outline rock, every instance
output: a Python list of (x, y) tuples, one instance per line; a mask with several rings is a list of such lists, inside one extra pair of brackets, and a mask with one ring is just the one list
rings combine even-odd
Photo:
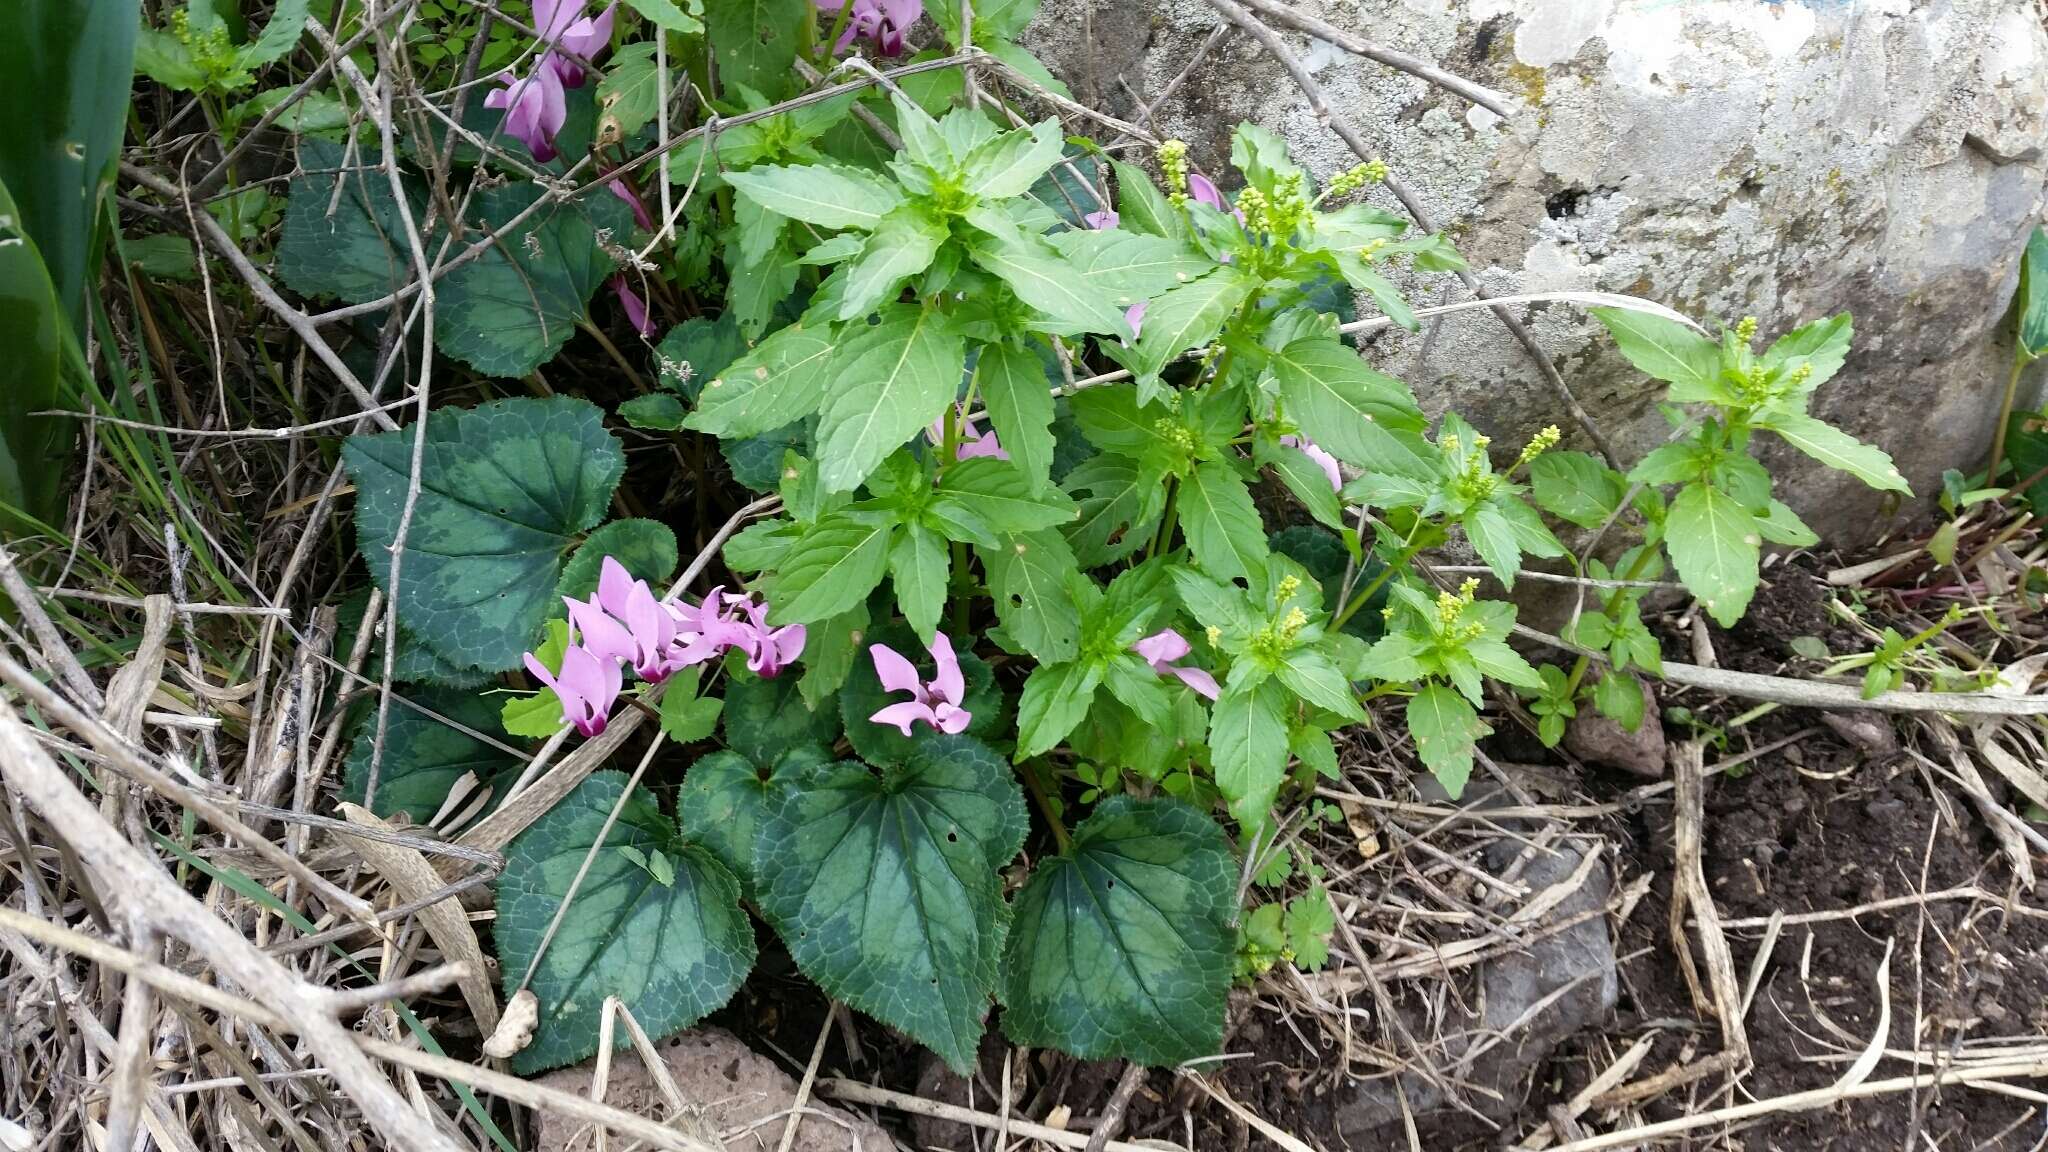
[[(731, 1133), (765, 1117), (788, 1111), (795, 1102), (797, 1082), (772, 1061), (758, 1054), (726, 1030), (702, 1026), (656, 1045), (684, 1100), (700, 1110), (694, 1135), (715, 1144), (719, 1132)], [(892, 1137), (875, 1125), (813, 1096), (805, 1104), (815, 1114), (803, 1118), (791, 1152), (886, 1152), (897, 1147)], [(638, 1057), (630, 1049), (614, 1054), (606, 1102), (650, 1118), (666, 1114), (664, 1101)], [(535, 1152), (586, 1152), (595, 1145), (584, 1124), (543, 1111), (538, 1112)], [(589, 1092), (595, 1061), (588, 1061), (540, 1076), (541, 1084), (579, 1094)], [(777, 1147), (784, 1120), (776, 1119), (755, 1130), (755, 1135), (733, 1137), (725, 1146), (735, 1150)]]
[[(1452, 1007), (1438, 1032), (1446, 1041), (1433, 1057), (1439, 1070), (1467, 1085), (1464, 1101), (1496, 1123), (1504, 1123), (1520, 1111), (1531, 1075), (1561, 1042), (1583, 1028), (1605, 1020), (1617, 1004), (1618, 986), (1615, 957), (1604, 916), (1594, 915), (1562, 931), (1484, 963), (1478, 978), (1477, 997), (1463, 997), (1477, 1012)], [(1399, 1093), (1389, 1077), (1364, 1081), (1352, 1097), (1338, 1100), (1336, 1120), (1340, 1137), (1352, 1147), (1401, 1147), (1402, 1094), (1419, 1123), (1428, 1120), (1442, 1140), (1476, 1123), (1419, 1074), (1403, 1073)], [(1604, 861), (1595, 865), (1578, 888), (1539, 922), (1549, 925), (1606, 906), (1612, 883)], [(1520, 876), (1533, 895), (1571, 878), (1586, 858), (1580, 849), (1561, 845), (1552, 856), (1537, 856)], [(1486, 867), (1497, 875), (1515, 859), (1523, 845), (1503, 838), (1485, 852)]]
[(1837, 736), (1874, 759), (1887, 759), (1899, 752), (1899, 741), (1894, 727), (1886, 714), (1864, 710), (1837, 712), (1822, 712), (1821, 721)]
[(1563, 742), (1566, 750), (1583, 762), (1624, 771), (1644, 778), (1661, 779), (1666, 771), (1666, 741), (1654, 692), (1648, 684), (1637, 677), (1629, 676), (1643, 695), (1643, 719), (1634, 732), (1630, 732), (1617, 722), (1601, 714), (1587, 702), (1580, 702), (1578, 713), (1568, 724)]
[[(1460, 247), (1492, 294), (1588, 289), (1639, 294), (1709, 322), (1758, 315), (1766, 339), (1803, 321), (1850, 309), (1858, 337), (1846, 367), (1814, 396), (1814, 412), (1890, 452), (1922, 500), (1938, 492), (1942, 468), (1975, 466), (1995, 423), (2006, 351), (1996, 346), (2021, 247), (2048, 190), (2048, 33), (2028, 6), (1990, 0), (1925, 5), (1903, 0), (1697, 0), (1683, 4), (1551, 3), (1544, 0), (1297, 0), (1295, 8), (1488, 85), (1521, 105), (1504, 121), (1414, 78), (1283, 28), (1280, 35), (1321, 84), (1329, 105), (1350, 119)], [(1425, 335), (1391, 330), (1369, 342), (1368, 357), (1410, 382), (1431, 412), (1454, 406), (1511, 456), (1531, 433), (1553, 422), (1587, 446), (1529, 356), (1488, 311), (1446, 317), (1419, 371)], [(1148, 102), (1180, 72), (1222, 17), (1202, 0), (1106, 4), (1091, 0), (1045, 0), (1024, 41), (1080, 95), (1096, 90), (1111, 112), (1134, 112), (1121, 80)], [(1242, 33), (1230, 35), (1155, 114), (1156, 130), (1186, 139), (1200, 168), (1225, 177), (1230, 130), (1251, 119), (1282, 134), (1319, 179), (1351, 166), (1356, 157), (1312, 115), (1292, 80)], [(1529, 306), (1525, 323), (1628, 464), (1669, 434), (1655, 406), (1662, 390), (1628, 365), (1580, 307), (1560, 303)], [(1772, 442), (1767, 452), (1780, 496), (1835, 545), (1870, 542), (1894, 521), (1881, 495)], [(1405, 278), (1418, 304), (1465, 297), (1455, 279), (1439, 274)]]

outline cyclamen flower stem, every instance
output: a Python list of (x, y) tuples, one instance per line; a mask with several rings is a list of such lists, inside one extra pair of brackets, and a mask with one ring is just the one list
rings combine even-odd
[(1068, 853), (1072, 844), (1071, 837), (1064, 826), (1041, 773), (1045, 770), (1043, 762), (1034, 760), (1028, 763), (1023, 774), (1028, 789), (1053, 832), (1057, 849), (1062, 854)]
[(850, 18), (854, 5), (852, 0), (844, 0), (826, 36), (814, 46), (816, 58), (822, 63), (830, 60), (833, 52), (833, 46), (837, 44)]

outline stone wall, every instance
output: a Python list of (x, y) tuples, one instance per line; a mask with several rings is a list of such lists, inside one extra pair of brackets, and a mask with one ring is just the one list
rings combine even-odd
[[(1377, 43), (1429, 60), (1514, 98), (1520, 110), (1505, 120), (1417, 80), (1293, 31), (1282, 35), (1327, 93), (1457, 241), (1491, 294), (1589, 288), (1648, 296), (1711, 323), (1756, 314), (1765, 336), (1845, 308), (1856, 314), (1856, 353), (1816, 398), (1816, 413), (1889, 450), (1923, 498), (1946, 467), (1976, 468), (1987, 449), (2009, 362), (2001, 325), (2025, 232), (2041, 219), (2048, 172), (2048, 37), (2039, 7), (2023, 0), (1785, 0), (1298, 0), (1296, 7)], [(1165, 88), (1222, 19), (1205, 0), (1045, 0), (1026, 42), (1083, 97), (1126, 117)], [(1411, 383), (1431, 410), (1453, 405), (1506, 446), (1550, 422), (1574, 430), (1527, 354), (1489, 312), (1449, 317), (1432, 339), (1395, 331), (1369, 346), (1368, 355)], [(1249, 37), (1235, 30), (1154, 117), (1158, 132), (1186, 139), (1203, 169), (1223, 175), (1232, 125), (1251, 118), (1281, 133), (1320, 177), (1350, 166), (1354, 156), (1313, 117), (1295, 84)], [(1653, 387), (1627, 366), (1579, 308), (1536, 305), (1527, 324), (1619, 452), (1631, 461), (1666, 435)], [(1774, 448), (1770, 460), (1788, 501), (1835, 544), (1859, 546), (1898, 522), (1877, 494)], [(1438, 274), (1409, 284), (1419, 305), (1463, 298), (1456, 279)]]

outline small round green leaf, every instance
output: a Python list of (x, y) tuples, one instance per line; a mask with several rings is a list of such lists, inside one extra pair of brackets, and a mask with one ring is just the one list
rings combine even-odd
[(604, 557), (615, 557), (633, 577), (650, 582), (659, 596), (675, 571), (679, 560), (676, 537), (670, 528), (656, 521), (638, 518), (626, 518), (607, 523), (592, 533), (565, 564), (557, 590), (560, 595), (581, 600), (595, 594)]

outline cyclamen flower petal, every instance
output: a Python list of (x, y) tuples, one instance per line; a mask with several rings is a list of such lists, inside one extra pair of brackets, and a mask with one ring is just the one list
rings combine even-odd
[[(962, 460), (979, 457), (990, 457), (1003, 460), (1011, 459), (1006, 450), (1002, 448), (995, 432), (991, 430), (985, 433), (979, 431), (973, 420), (963, 413), (959, 429), (959, 443), (955, 452), (955, 460)], [(927, 428), (928, 440), (934, 445), (942, 445), (944, 441), (944, 421), (942, 417)]]
[(807, 628), (801, 624), (793, 624), (774, 629), (767, 627), (767, 607), (749, 596), (741, 600), (738, 606), (747, 616), (746, 628), (751, 632), (744, 647), (748, 654), (748, 668), (763, 678), (774, 678), (801, 653), (807, 638)]
[(608, 555), (602, 560), (596, 598), (599, 605), (605, 612), (617, 618), (624, 618), (629, 601), (636, 586), (644, 588), (644, 582), (635, 580), (627, 569), (614, 556)]
[(527, 670), (556, 694), (566, 719), (583, 737), (592, 738), (604, 732), (610, 710), (623, 686), (622, 672), (617, 662), (597, 655), (580, 646), (572, 645), (564, 651), (561, 673), (553, 675), (533, 653), (527, 653), (524, 659)]
[(585, 70), (569, 56), (592, 59), (610, 44), (616, 3), (611, 4), (595, 18), (584, 16), (584, 0), (534, 0), (534, 23), (543, 45), (549, 49), (546, 59), (565, 87), (581, 87), (585, 79)]
[(910, 692), (913, 699), (888, 705), (869, 717), (873, 723), (898, 727), (905, 737), (911, 736), (913, 723), (920, 721), (937, 730), (953, 735), (967, 729), (973, 715), (962, 707), (965, 691), (964, 678), (950, 640), (944, 633), (936, 633), (929, 647), (937, 671), (934, 680), (925, 682), (910, 661), (887, 646), (879, 643), (870, 646), (870, 655), (884, 689), (893, 692)]
[(1199, 667), (1185, 667), (1172, 663), (1191, 653), (1191, 645), (1179, 632), (1169, 628), (1142, 639), (1132, 645), (1132, 651), (1144, 659), (1157, 674), (1173, 675), (1194, 691), (1212, 701), (1220, 696), (1220, 687), (1212, 675)]
[(605, 187), (615, 196), (625, 201), (631, 208), (637, 226), (644, 230), (653, 230), (654, 223), (647, 209), (623, 179), (615, 178), (606, 183)]
[(586, 602), (567, 597), (562, 597), (577, 642), (595, 656), (615, 662), (631, 662), (635, 651), (634, 639), (625, 625), (604, 610), (595, 595)]
[[(904, 47), (904, 32), (920, 18), (923, 12), (923, 0), (851, 0), (853, 7), (842, 32), (833, 49), (834, 54), (841, 54), (858, 38), (866, 38), (873, 42), (879, 54), (888, 57), (900, 56)], [(818, 0), (818, 7), (825, 12), (838, 13), (846, 0)]]
[(611, 277), (610, 285), (629, 321), (641, 336), (652, 336), (655, 330), (644, 299), (635, 292), (624, 274)]
[(1120, 223), (1120, 216), (1115, 210), (1105, 209), (1099, 211), (1088, 213), (1083, 216), (1083, 221), (1089, 229), (1096, 230), (1116, 229)]
[(499, 74), (498, 81), (503, 87), (493, 89), (485, 98), (484, 107), (504, 110), (503, 131), (523, 143), (536, 160), (544, 163), (555, 158), (554, 139), (566, 121), (566, 99), (561, 78), (551, 63), (551, 53), (536, 64), (529, 76), (520, 79), (510, 71)]
[(1141, 301), (1125, 309), (1125, 318), (1132, 330), (1134, 339), (1142, 334), (1142, 323), (1147, 310), (1148, 301)]
[(1309, 439), (1294, 435), (1284, 435), (1279, 438), (1279, 444), (1298, 448), (1322, 469), (1333, 490), (1341, 490), (1344, 484), (1338, 462), (1332, 455)]
[(1210, 179), (1198, 172), (1191, 171), (1187, 173), (1188, 193), (1194, 199), (1220, 211), (1226, 212), (1231, 210), (1217, 185)]

